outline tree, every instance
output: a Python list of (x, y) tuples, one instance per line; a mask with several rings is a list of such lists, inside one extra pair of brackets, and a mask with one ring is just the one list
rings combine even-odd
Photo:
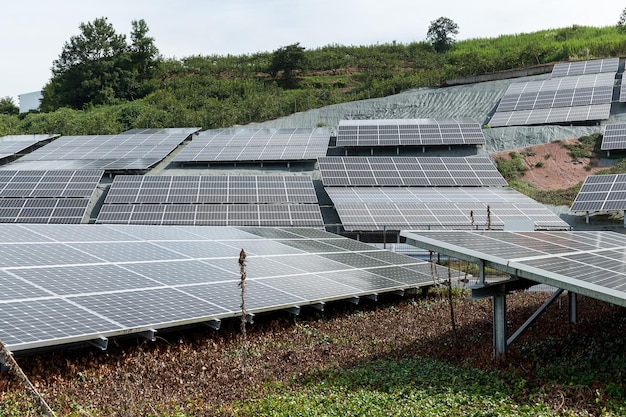
[(116, 33), (112, 25), (108, 23), (106, 17), (96, 19), (92, 22), (79, 24), (80, 34), (72, 37), (64, 45), (61, 54), (53, 63), (51, 80), (44, 88), (41, 108), (44, 112), (66, 106), (79, 109), (87, 105), (111, 104), (117, 101), (133, 99), (137, 97), (139, 83), (154, 66), (158, 53), (152, 38), (146, 36), (148, 29), (143, 20), (133, 22), (132, 45), (127, 45), (125, 35)]
[(145, 21), (142, 19), (138, 21), (132, 21), (131, 41), (130, 50), (132, 70), (135, 75), (137, 83), (140, 83), (149, 79), (153, 76), (160, 60), (159, 52), (152, 37), (146, 36), (149, 30)]
[(618, 31), (621, 33), (625, 33), (626, 31), (626, 8), (624, 8), (619, 18), (617, 25)]
[(0, 99), (0, 114), (3, 114), (14, 115), (19, 113), (19, 109), (15, 104), (12, 97), (8, 96), (1, 98)]
[(455, 37), (459, 32), (459, 26), (453, 21), (446, 17), (441, 17), (436, 20), (431, 22), (427, 34), (427, 38), (431, 43), (436, 51), (440, 53), (446, 52), (455, 42)]
[(280, 71), (282, 74), (282, 79), (288, 84), (292, 84), (294, 80), (294, 71), (299, 70), (304, 70), (306, 66), (306, 58), (304, 52), (305, 48), (300, 46), (298, 42), (294, 44), (282, 47), (273, 52), (269, 71), (272, 77), (276, 77)]

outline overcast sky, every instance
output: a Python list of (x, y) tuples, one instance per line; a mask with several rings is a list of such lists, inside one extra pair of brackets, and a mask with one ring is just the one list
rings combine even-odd
[(237, 55), (276, 50), (280, 47), (299, 42), (301, 46), (311, 49), (331, 44), (350, 45), (373, 45), (393, 42), (406, 43), (424, 40), (430, 22), (444, 15), (456, 22), (460, 30), (457, 40), (521, 33), (579, 25), (603, 27), (616, 24), (626, 2), (615, 0), (525, 0), (521, 1), (471, 0), (318, 0), (314, 1), (292, 0), (111, 0), (103, 1), (65, 0), (57, 2), (46, 0), (19, 0), (4, 2), (0, 9), (0, 97), (11, 96), (18, 105), (18, 95), (39, 90), (50, 80), (52, 62), (59, 56), (64, 43), (72, 36), (80, 34), (79, 24), (89, 22), (99, 17), (107, 17), (117, 32), (129, 37), (132, 20), (145, 20), (161, 54), (168, 58), (180, 58), (195, 55)]

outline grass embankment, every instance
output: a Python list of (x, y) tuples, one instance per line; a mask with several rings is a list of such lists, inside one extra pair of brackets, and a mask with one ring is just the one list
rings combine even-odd
[(0, 114), (0, 136), (11, 134), (55, 133), (67, 135), (116, 134), (130, 128), (188, 127), (193, 126), (210, 129), (265, 121), (314, 108), (363, 99), (389, 96), (413, 88), (439, 86), (447, 79), (497, 72), (562, 61), (593, 59), (626, 55), (626, 33), (619, 32), (615, 26), (602, 28), (574, 26), (531, 33), (459, 41), (447, 53), (437, 53), (428, 42), (393, 43), (366, 46), (331, 45), (305, 50), (306, 68), (297, 74), (296, 82), (285, 83), (279, 78), (273, 78), (268, 71), (272, 58), (271, 52), (237, 56), (192, 56), (180, 59), (165, 59), (160, 62), (153, 78), (146, 80), (142, 88), (146, 96), (132, 101), (118, 100), (103, 106), (86, 106), (81, 109), (62, 108), (53, 112), (15, 116)]

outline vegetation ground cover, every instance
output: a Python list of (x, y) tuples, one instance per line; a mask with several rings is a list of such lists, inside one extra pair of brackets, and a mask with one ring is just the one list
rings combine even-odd
[[(134, 93), (125, 98), (111, 98), (104, 104), (88, 104), (80, 108), (62, 107), (52, 111), (19, 115), (0, 114), (0, 136), (10, 134), (56, 133), (66, 135), (93, 134), (115, 134), (130, 128), (145, 128), (197, 126), (206, 129), (225, 127), (274, 119), (297, 112), (345, 102), (391, 95), (413, 88), (437, 86), (451, 78), (483, 74), (573, 59), (591, 59), (626, 55), (626, 34), (615, 27), (600, 28), (573, 26), (531, 33), (460, 41), (444, 52), (438, 52), (428, 42), (398, 43), (364, 46), (329, 45), (324, 47), (304, 50), (305, 68), (294, 72), (297, 83), (283, 83), (280, 78), (272, 75), (272, 52), (235, 56), (192, 56), (179, 59), (163, 58), (152, 68), (139, 87), (132, 83)], [(113, 92), (109, 89), (93, 95), (99, 97), (109, 97)]]
[[(59, 352), (22, 358), (19, 362), (52, 407), (62, 416), (130, 416), (275, 415), (366, 415), (467, 416), (510, 415), (615, 416), (625, 414), (626, 341), (621, 330), (626, 323), (626, 311), (591, 299), (579, 298), (579, 325), (568, 325), (566, 297), (557, 301), (513, 347), (503, 361), (493, 361), (490, 299), (470, 300), (467, 293), (457, 292), (454, 298), (457, 326), (456, 336), (452, 333), (446, 291), (432, 291), (427, 295), (385, 296), (376, 303), (363, 301), (358, 307), (339, 303), (320, 314), (306, 308), (300, 318), (279, 313), (258, 317), (259, 321), (248, 329), (248, 351), (246, 371), (242, 373), (240, 339), (236, 322), (231, 330), (215, 332), (207, 328), (162, 334), (155, 343), (119, 340), (105, 353), (93, 349)], [(548, 296), (542, 293), (524, 292), (508, 296), (508, 330), (517, 328)], [(28, 400), (15, 381), (2, 377), (0, 417), (29, 415)]]

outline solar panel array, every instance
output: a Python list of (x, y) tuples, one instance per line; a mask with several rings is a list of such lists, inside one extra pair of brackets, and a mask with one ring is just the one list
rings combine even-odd
[(400, 233), (413, 245), (427, 249), (435, 249), (440, 253), (448, 253), (462, 259), (464, 255), (474, 260), (481, 259), (490, 262), (490, 266), (506, 271), (515, 271), (515, 275), (576, 293), (606, 301), (621, 306), (626, 306), (626, 236), (620, 233), (604, 231), (586, 232), (582, 231), (540, 232), (491, 232), (483, 231), (413, 232), (408, 231)]
[(428, 145), (472, 145), (485, 143), (484, 135), (479, 124), (473, 121), (422, 119), (382, 119), (378, 120), (340, 120), (335, 144), (342, 147), (351, 146), (400, 146), (417, 145), (421, 146)]
[(616, 73), (619, 67), (619, 58), (607, 58), (609, 59), (604, 59), (584, 61), (569, 62), (554, 64), (551, 77), (576, 76), (575, 75), (593, 74), (609, 72)]
[(617, 150), (626, 149), (626, 123), (615, 123), (611, 124), (606, 124), (601, 145), (601, 150)]
[[(352, 231), (408, 230), (413, 229), (503, 229), (509, 222), (516, 221), (531, 222), (536, 229), (570, 229), (569, 225), (543, 205), (510, 188), (424, 187), (386, 188), (356, 188), (326, 187), (325, 189), (332, 200), (345, 230)], [(488, 220), (488, 207), (490, 212)]]
[(327, 186), (506, 186), (507, 182), (498, 171), (496, 166), (488, 156), (462, 157), (337, 157), (330, 156), (317, 159), (322, 176), (323, 184)]
[(70, 170), (32, 171), (4, 170), (0, 172), (0, 198), (43, 198), (47, 197), (62, 198), (90, 198), (104, 173), (102, 170)]
[(605, 120), (609, 118), (611, 106), (610, 104), (604, 104), (600, 105), (580, 106), (573, 107), (554, 108), (527, 110), (495, 113), (488, 124), (492, 127), (497, 127), (523, 125), (549, 124), (569, 122), (579, 122), (599, 120)]
[(614, 174), (612, 175), (598, 175), (588, 176), (576, 197), (571, 207), (570, 211), (599, 211), (626, 210), (626, 174)]
[(502, 98), (495, 112), (504, 112), (545, 108), (555, 108), (606, 104), (610, 104), (612, 99), (613, 87), (615, 80), (615, 72), (571, 77), (565, 77), (511, 84)]
[(11, 135), (0, 137), (0, 158), (4, 158), (12, 156), (42, 141), (52, 139), (58, 135), (40, 134), (42, 135)]
[(114, 180), (104, 202), (105, 204), (118, 203), (154, 203), (158, 204), (177, 203), (250, 203), (254, 204), (273, 203), (317, 203), (317, 198), (311, 177), (299, 175), (287, 175), (253, 176), (249, 175), (227, 176), (198, 175), (194, 176), (147, 176), (117, 175)]
[(117, 176), (111, 186), (97, 219), (98, 223), (163, 225), (170, 224), (199, 225), (291, 226), (324, 228), (324, 223), (311, 177), (305, 176), (143, 176)]
[(282, 226), (323, 228), (324, 224), (319, 205), (315, 204), (108, 204), (102, 206), (97, 219), (97, 223), (118, 224), (175, 225), (220, 226), (228, 225), (233, 226)]
[(46, 171), (21, 171), (1, 170), (0, 175), (0, 223), (80, 223), (89, 205), (90, 200), (103, 174), (102, 170)]
[(163, 159), (189, 136), (185, 133), (177, 133), (175, 134), (130, 134), (83, 136), (63, 136), (10, 164), (5, 165), (2, 169), (101, 169), (109, 171), (120, 170), (144, 170), (154, 165)]
[(242, 248), (247, 252), (247, 312), (253, 314), (430, 285), (433, 281), (430, 264), (333, 234), (311, 229), (247, 228), (221, 227), (79, 225), (0, 225), (0, 280), (3, 290), (0, 294), (0, 338), (10, 351), (15, 352), (93, 340), (233, 317), (240, 316), (239, 255)]
[(185, 148), (174, 157), (174, 162), (193, 162), (284, 161), (313, 160), (326, 154), (330, 138), (330, 132), (327, 128), (259, 129), (230, 128), (200, 132)]
[(575, 122), (606, 119), (609, 115), (615, 80), (615, 72), (605, 72), (593, 74), (559, 77), (511, 84), (502, 98), (489, 124), (493, 127), (520, 125), (528, 125), (550, 123)]

